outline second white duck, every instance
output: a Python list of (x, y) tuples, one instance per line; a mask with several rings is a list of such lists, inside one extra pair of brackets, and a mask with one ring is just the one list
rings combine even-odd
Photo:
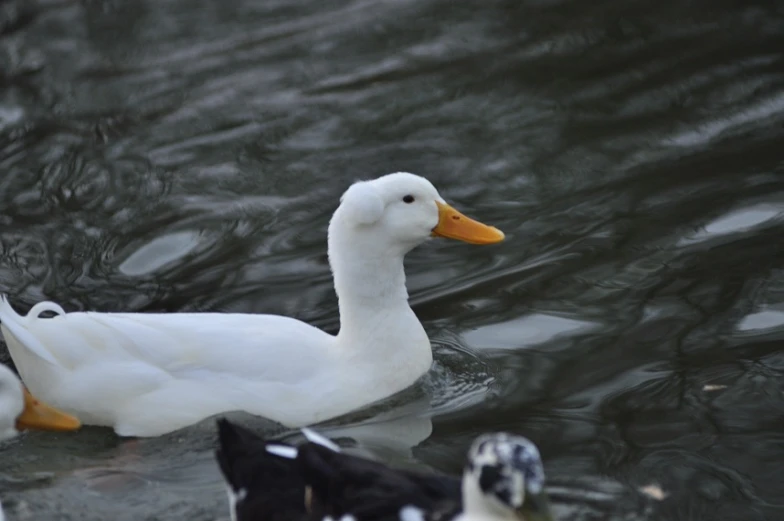
[(69, 431), (76, 430), (81, 426), (79, 421), (74, 417), (57, 410), (44, 403), (32, 396), (22, 383), (10, 369), (4, 365), (0, 363), (0, 442), (15, 437), (20, 430), (36, 430)]
[[(0, 300), (0, 327), (12, 358), (27, 388), (43, 400), (78, 417), (84, 424), (113, 427), (120, 436), (156, 436), (190, 425), (215, 414), (240, 410), (294, 427), (313, 424), (351, 412), (407, 388), (428, 371), (432, 362), (431, 345), (422, 325), (409, 306), (403, 263), (405, 254), (434, 235), (476, 244), (500, 243), (505, 237), (501, 231), (468, 218), (447, 204), (428, 180), (409, 173), (393, 173), (371, 181), (355, 182), (343, 195), (328, 229), (328, 253), (339, 303), (341, 329), (336, 337), (294, 318), (274, 315), (227, 313), (130, 313), (66, 312), (54, 302), (38, 302), (25, 317), (16, 313), (4, 295)], [(39, 318), (44, 310), (58, 314), (52, 318)]]

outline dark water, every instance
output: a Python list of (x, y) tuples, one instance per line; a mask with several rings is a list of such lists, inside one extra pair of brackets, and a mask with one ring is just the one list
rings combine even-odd
[[(68, 310), (160, 311), (215, 310), (288, 314), (334, 331), (339, 318), (325, 251), (326, 224), (340, 194), (353, 180), (405, 169), (427, 176), (457, 208), (503, 229), (509, 238), (499, 246), (481, 248), (433, 240), (407, 258), (411, 298), (436, 347), (436, 367), (418, 388), (388, 403), (397, 419), (386, 425), (355, 426), (362, 417), (338, 422), (345, 439), (384, 459), (456, 472), (470, 440), (481, 431), (510, 429), (539, 443), (561, 512), (568, 519), (784, 520), (784, 3), (721, 0), (659, 3), (630, 0), (569, 1), (335, 0), (118, 1), (10, 0), (0, 4), (0, 283), (22, 312), (42, 298), (58, 301)], [(94, 427), (72, 435), (28, 434), (0, 449), (0, 493), (11, 520), (215, 520), (228, 518), (222, 484), (211, 454), (214, 432), (210, 422), (158, 439), (127, 442)], [(645, 504), (635, 490), (655, 483), (668, 497)]]

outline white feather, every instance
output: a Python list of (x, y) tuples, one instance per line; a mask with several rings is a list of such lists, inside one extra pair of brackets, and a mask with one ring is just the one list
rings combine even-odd
[[(356, 521), (356, 519), (353, 515), (349, 514), (345, 514), (339, 518), (338, 517), (338, 521)], [(323, 518), (322, 517), (322, 521), (334, 521), (334, 518), (328, 515)]]
[(308, 428), (302, 428), (301, 431), (306, 438), (311, 442), (325, 447), (335, 452), (342, 452), (339, 446), (324, 436)]
[[(14, 310), (5, 294), (0, 294), (0, 317), (1, 327), (5, 339), (9, 336), (8, 331), (25, 345), (26, 349), (47, 362), (53, 364), (57, 364), (57, 361), (36, 336), (29, 331), (25, 325), (31, 318), (37, 318), (37, 315), (24, 317), (20, 315)], [(41, 304), (51, 304), (57, 306), (53, 303), (39, 303), (37, 306)]]
[(420, 509), (411, 505), (407, 505), (400, 509), (399, 516), (401, 521), (425, 521), (424, 512)]
[(266, 451), (271, 454), (282, 457), (288, 459), (296, 459), (298, 452), (297, 448), (289, 446), (279, 445), (272, 445), (268, 444), (266, 447)]
[(231, 486), (227, 486), (227, 493), (229, 505), (230, 515), (231, 521), (237, 521), (237, 517), (236, 508), (237, 504), (242, 501), (246, 497), (247, 493), (247, 489), (240, 489), (236, 494)]
[(65, 310), (59, 305), (55, 303), (46, 301), (35, 304), (30, 310), (26, 316), (29, 319), (33, 319), (40, 318), (40, 315), (45, 312), (52, 312), (58, 315), (62, 315), (66, 314)]

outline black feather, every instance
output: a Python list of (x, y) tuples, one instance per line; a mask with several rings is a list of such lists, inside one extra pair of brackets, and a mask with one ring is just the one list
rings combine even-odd
[(336, 519), (345, 514), (350, 514), (359, 521), (398, 521), (400, 509), (408, 505), (415, 506), (427, 512), (459, 510), (461, 501), (460, 480), (448, 476), (421, 473), (414, 471), (392, 469), (381, 463), (342, 453), (336, 453), (320, 445), (309, 443), (299, 447), (297, 460), (306, 483), (312, 488), (312, 518), (321, 519), (328, 514)]
[[(246, 497), (236, 505), (237, 521), (322, 521), (327, 514), (335, 520), (348, 513), (358, 521), (399, 521), (400, 510), (406, 506), (415, 506), (425, 511), (427, 521), (449, 521), (461, 510), (461, 479), (445, 475), (393, 469), (382, 463), (335, 451), (311, 441), (297, 447), (298, 454), (295, 460), (285, 458), (269, 453), (266, 448), (270, 444), (291, 446), (282, 442), (264, 439), (252, 432), (221, 418), (217, 423), (219, 446), (215, 456), (226, 480), (236, 493), (244, 489)], [(305, 485), (311, 488), (310, 512), (305, 507)]]
[[(307, 519), (304, 502), (305, 485), (295, 461), (271, 454), (266, 449), (269, 442), (247, 429), (232, 423), (224, 418), (217, 420), (219, 447), (216, 451), (216, 458), (224, 477), (236, 494), (245, 489), (245, 497), (236, 504), (236, 521), (295, 521)], [(275, 440), (275, 445), (289, 445)]]

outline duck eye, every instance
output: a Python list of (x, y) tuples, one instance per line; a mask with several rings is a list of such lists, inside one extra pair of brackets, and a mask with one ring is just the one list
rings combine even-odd
[(415, 199), (414, 198), (412, 195), (407, 195), (402, 198), (403, 202), (407, 204), (413, 203)]

